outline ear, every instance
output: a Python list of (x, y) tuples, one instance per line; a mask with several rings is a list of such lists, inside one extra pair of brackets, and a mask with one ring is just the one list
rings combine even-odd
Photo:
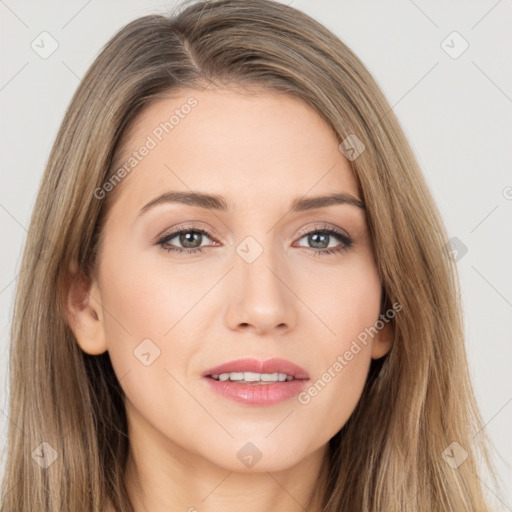
[(386, 323), (385, 321), (381, 321), (384, 323), (384, 327), (378, 331), (377, 335), (373, 339), (371, 355), (372, 359), (378, 359), (382, 357), (387, 354), (392, 347), (394, 341), (395, 331), (392, 322)]
[(66, 314), (68, 323), (81, 349), (85, 352), (92, 355), (96, 355), (104, 353), (107, 349), (104, 329), (102, 303), (100, 292), (97, 283), (93, 280), (85, 276), (82, 272), (78, 271), (76, 263), (71, 265), (69, 272), (69, 284), (66, 301)]

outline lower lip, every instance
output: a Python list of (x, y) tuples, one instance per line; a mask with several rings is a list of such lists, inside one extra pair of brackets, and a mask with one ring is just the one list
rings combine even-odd
[(262, 406), (273, 405), (288, 400), (301, 392), (304, 388), (308, 380), (304, 379), (299, 379), (268, 384), (246, 384), (234, 381), (218, 381), (209, 377), (204, 377), (213, 390), (222, 395), (235, 401), (253, 405)]

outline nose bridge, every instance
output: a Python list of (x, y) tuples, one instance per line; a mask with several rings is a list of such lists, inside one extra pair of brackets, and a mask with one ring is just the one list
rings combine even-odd
[(282, 282), (277, 279), (276, 275), (282, 265), (279, 264), (280, 258), (270, 236), (267, 236), (263, 243), (258, 242), (254, 237), (250, 236), (241, 243), (237, 248), (238, 260), (236, 264), (240, 269), (239, 274), (244, 283), (244, 287), (247, 292), (273, 296), (280, 295)]
[(248, 236), (237, 245), (234, 264), (235, 268), (234, 278), (238, 281), (236, 296), (230, 306), (231, 327), (235, 328), (241, 325), (250, 325), (258, 331), (266, 331), (273, 328), (286, 326), (290, 327), (294, 321), (294, 312), (293, 295), (288, 288), (286, 267), (286, 263), (274, 240), (273, 231), (265, 235), (262, 229), (261, 234)]

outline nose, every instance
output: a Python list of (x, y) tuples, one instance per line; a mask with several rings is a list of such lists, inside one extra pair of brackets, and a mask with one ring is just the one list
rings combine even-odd
[(262, 335), (268, 334), (281, 335), (294, 328), (297, 317), (296, 305), (297, 299), (293, 292), (293, 285), (289, 274), (286, 270), (284, 261), (279, 263), (276, 258), (271, 255), (269, 250), (265, 249), (261, 255), (250, 264), (235, 254), (235, 268), (230, 278), (237, 284), (232, 289), (226, 316), (227, 326), (232, 330), (249, 331)]

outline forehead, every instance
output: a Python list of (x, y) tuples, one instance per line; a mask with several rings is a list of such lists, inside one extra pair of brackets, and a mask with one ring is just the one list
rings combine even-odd
[(241, 206), (253, 203), (269, 204), (286, 202), (298, 196), (345, 192), (359, 198), (357, 182), (349, 162), (339, 150), (337, 137), (329, 125), (309, 106), (293, 96), (259, 90), (212, 89), (208, 90), (184, 90), (150, 104), (135, 121), (123, 144), (122, 155), (117, 164), (129, 170), (121, 185), (124, 200), (139, 204), (168, 189), (185, 191), (191, 189), (220, 194), (228, 198), (230, 206)]

